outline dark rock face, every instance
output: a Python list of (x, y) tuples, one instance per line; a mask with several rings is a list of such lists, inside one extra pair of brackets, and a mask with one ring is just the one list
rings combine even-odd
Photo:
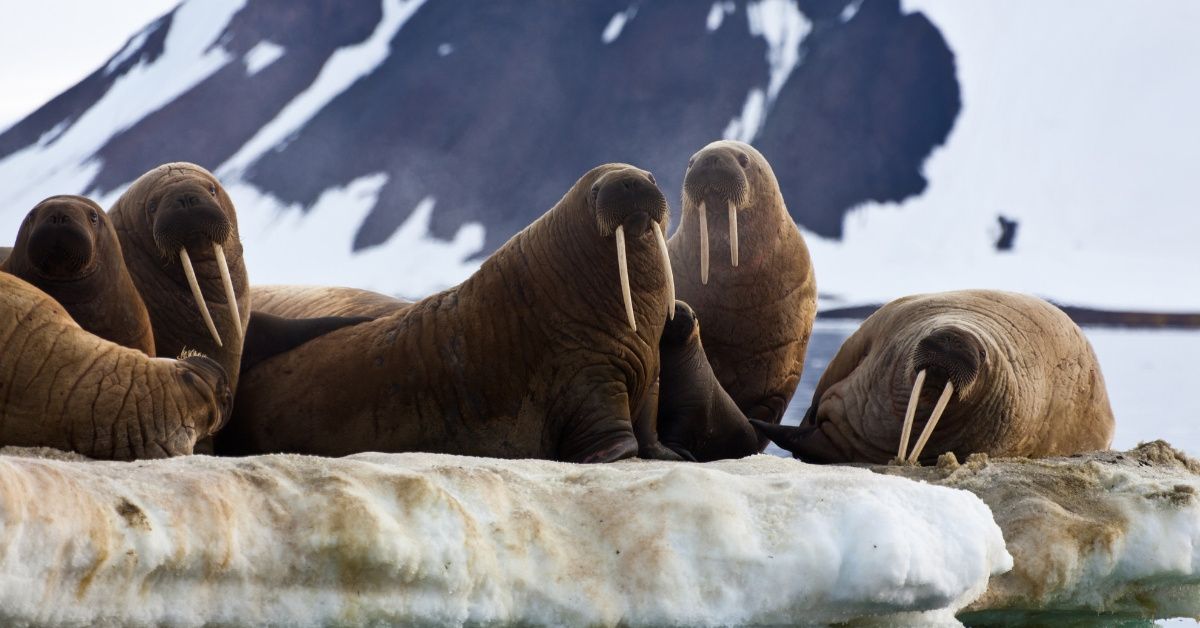
[[(244, 177), (284, 201), (311, 205), (324, 190), (379, 171), (389, 175), (377, 204), (357, 231), (356, 249), (384, 243), (426, 195), (437, 199), (431, 227), (434, 236), (448, 238), (465, 222), (482, 222), (486, 228), (485, 255), (554, 204), (582, 172), (603, 161), (625, 161), (650, 169), (676, 207), (686, 161), (693, 152), (721, 135), (754, 89), (766, 90), (770, 77), (767, 40), (749, 33), (745, 1), (713, 32), (705, 28), (711, 4), (678, 0), (640, 3), (615, 40), (607, 44), (600, 38), (613, 15), (631, 8), (629, 1), (563, 3), (555, 0), (468, 3), (428, 0), (392, 39), (387, 59), (336, 97), (293, 137), (252, 164)], [(848, 1), (805, 1), (798, 4), (813, 28), (801, 45), (801, 60), (769, 109), (754, 142), (772, 162), (793, 215), (802, 225), (824, 236), (839, 237), (845, 212), (864, 201), (899, 200), (924, 190), (922, 164), (933, 148), (946, 140), (960, 107), (953, 56), (937, 29), (921, 14), (902, 14), (897, 0), (865, 0), (849, 20), (843, 18)], [(379, 2), (249, 0), (218, 41), (235, 59), (175, 100), (111, 139), (98, 153), (103, 165), (88, 191), (110, 191), (163, 161), (189, 160), (215, 170), (311, 83), (335, 49), (366, 40), (382, 19)], [(157, 22), (142, 48), (108, 75), (102, 69), (0, 136), (0, 156), (28, 146), (61, 121), (77, 118), (132, 66), (161, 54), (164, 36), (174, 25), (170, 14)], [(240, 57), (264, 39), (286, 48), (285, 56), (249, 77)]]

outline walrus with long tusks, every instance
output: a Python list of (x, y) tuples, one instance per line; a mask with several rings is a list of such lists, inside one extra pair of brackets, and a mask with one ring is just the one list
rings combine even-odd
[[(330, 317), (296, 320), (252, 312), (248, 281), (234, 203), (214, 175), (196, 164), (179, 162), (162, 165), (144, 174), (117, 200), (110, 214), (132, 277), (147, 306), (158, 352), (171, 356), (186, 350), (195, 350), (213, 357), (227, 372), (234, 390), (244, 363), (252, 365), (330, 331), (367, 320), (362, 317)], [(248, 334), (258, 335), (247, 344)], [(253, 353), (244, 355), (246, 347)]]
[(587, 462), (611, 461), (635, 455), (640, 449), (631, 418), (641, 412), (658, 373), (658, 347), (663, 325), (675, 309), (664, 233), (668, 204), (649, 173), (628, 165), (610, 163), (587, 172), (554, 207), (492, 254), (475, 274), (456, 287), (424, 299), (395, 314), (331, 333), (266, 361), (244, 374), (230, 426), (217, 437), (217, 452), (238, 454), (288, 452), (338, 456), (363, 451), (423, 451), (503, 457), (531, 457)]
[[(668, 245), (679, 298), (692, 306), (703, 325), (703, 345), (715, 375), (743, 413), (751, 418), (778, 424), (800, 380), (816, 309), (816, 287), (812, 264), (804, 239), (790, 216), (770, 164), (757, 150), (745, 143), (725, 140), (711, 143), (693, 155), (688, 164), (682, 194), (682, 219)], [(760, 439), (760, 450), (767, 440)]]
[(54, 298), (83, 329), (115, 343), (139, 350), (150, 356), (155, 356), (155, 344), (146, 307), (129, 274), (115, 230), (103, 209), (93, 201), (82, 196), (62, 195), (48, 198), (37, 204), (27, 215), (20, 227), (12, 253), (0, 265), (0, 270), (17, 276)]
[(124, 460), (190, 454), (197, 440), (215, 432), (228, 417), (233, 402), (227, 377), (217, 362), (198, 356), (179, 360), (152, 358), (142, 352), (112, 343), (80, 328), (53, 298), (12, 274), (0, 273), (0, 446), (54, 447), (96, 458)]
[(186, 349), (198, 351), (221, 363), (236, 390), (244, 334), (250, 314), (248, 283), (234, 204), (216, 177), (202, 167), (184, 161), (162, 165), (140, 176), (118, 200), (109, 212), (132, 277), (148, 308), (156, 346), (162, 355), (177, 355)]
[(1036, 297), (1001, 291), (969, 290), (909, 296), (890, 302), (867, 319), (843, 344), (819, 381), (810, 407), (799, 427), (754, 423), (773, 440), (805, 461), (830, 463), (851, 462), (885, 463), (892, 459), (930, 463), (947, 451), (961, 458), (976, 452), (1005, 457), (1037, 457), (1060, 456), (1109, 448), (1113, 434), (1114, 418), (1096, 356), (1081, 329), (1058, 308)]

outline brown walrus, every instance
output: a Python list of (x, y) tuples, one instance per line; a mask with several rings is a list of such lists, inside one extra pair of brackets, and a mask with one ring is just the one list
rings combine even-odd
[[(816, 286), (808, 248), (788, 212), (769, 162), (756, 150), (744, 142), (716, 141), (703, 148), (690, 159), (682, 192), (682, 219), (669, 244), (678, 297), (691, 305), (704, 325), (703, 346), (719, 381), (747, 417), (778, 424), (800, 380), (816, 309)], [(710, 241), (730, 253), (709, 258)], [(760, 439), (760, 450), (767, 440)]]
[(661, 372), (657, 419), (657, 436), (663, 445), (689, 459), (700, 462), (748, 456), (760, 451), (759, 437), (753, 427), (718, 381), (707, 359), (701, 340), (700, 323), (692, 308), (682, 301), (677, 301), (675, 318), (667, 322), (660, 341)]
[(105, 212), (94, 201), (80, 196), (63, 195), (48, 198), (37, 204), (28, 214), (20, 227), (12, 253), (0, 265), (0, 270), (14, 274), (57, 300), (83, 329), (120, 345), (140, 350), (150, 356), (155, 355), (155, 345), (146, 308), (129, 275), (116, 234)]
[(202, 167), (181, 161), (160, 166), (140, 176), (116, 202), (109, 213), (131, 275), (147, 306), (157, 349), (162, 355), (177, 355), (185, 350), (196, 350), (216, 360), (225, 370), (236, 390), (244, 334), (250, 313), (247, 275), (244, 263), (234, 204), (216, 178)]
[(217, 437), (217, 451), (229, 453), (293, 452), (335, 456), (364, 451), (424, 451), (502, 457), (529, 457), (598, 462), (631, 457), (640, 449), (630, 418), (640, 415), (657, 374), (659, 338), (674, 301), (663, 230), (668, 212), (666, 201), (649, 173), (624, 164), (607, 164), (587, 172), (552, 209), (497, 250), (463, 284), (427, 298), (398, 313), (328, 334), (245, 372), (230, 426)]
[(287, 318), (333, 317), (364, 317), (377, 318), (395, 313), (412, 305), (411, 302), (371, 291), (345, 287), (275, 285), (252, 285), (250, 291), (253, 310)]
[(232, 401), (227, 378), (217, 362), (198, 356), (179, 360), (152, 358), (137, 350), (123, 347), (81, 329), (52, 297), (13, 275), (0, 273), (0, 445), (53, 447), (93, 457), (124, 460), (190, 454), (197, 439), (214, 433), (228, 417)]
[[(947, 451), (961, 458), (979, 451), (994, 456), (1048, 457), (1108, 448), (1113, 434), (1114, 419), (1096, 356), (1080, 328), (1055, 306), (1035, 297), (1002, 291), (970, 290), (909, 296), (891, 302), (870, 316), (839, 350), (818, 383), (812, 404), (799, 427), (754, 423), (775, 442), (805, 461), (885, 463), (894, 458), (931, 462)], [(918, 432), (922, 435), (910, 449), (910, 438)]]

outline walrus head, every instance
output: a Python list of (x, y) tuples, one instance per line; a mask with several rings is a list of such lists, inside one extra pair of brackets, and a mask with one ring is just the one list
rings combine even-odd
[(91, 275), (98, 267), (99, 252), (104, 246), (115, 246), (115, 236), (108, 238), (110, 227), (104, 212), (96, 203), (84, 197), (65, 195), (47, 198), (34, 207), (27, 216), (18, 233), (16, 248), (19, 252), (8, 264), (18, 276), (27, 272), (42, 279), (57, 282), (74, 281)]
[(766, 195), (779, 195), (778, 186), (773, 172), (765, 158), (750, 145), (742, 142), (723, 140), (711, 143), (693, 155), (689, 161), (683, 187), (684, 212), (696, 211), (699, 228), (701, 275), (701, 284), (707, 284), (709, 275), (709, 208), (716, 209), (715, 221), (720, 225), (720, 212), (724, 210), (729, 244), (731, 267), (739, 266), (739, 214), (753, 209), (753, 199)]
[(604, 170), (589, 187), (587, 196), (588, 206), (592, 211), (601, 237), (614, 237), (622, 298), (631, 330), (637, 330), (630, 285), (626, 248), (627, 238), (636, 241), (643, 240), (652, 234), (660, 253), (668, 286), (669, 317), (673, 319), (675, 311), (674, 281), (664, 234), (668, 215), (667, 202), (651, 173), (629, 166), (618, 166)]
[(194, 164), (181, 162), (164, 165), (146, 174), (135, 183), (130, 193), (137, 191), (142, 215), (139, 225), (143, 237), (149, 236), (157, 253), (169, 266), (178, 263), (203, 320), (217, 346), (223, 346), (223, 341), (214, 323), (196, 275), (196, 268), (212, 265), (206, 275), (219, 276), (229, 308), (230, 323), (240, 342), (243, 332), (236, 291), (226, 255), (228, 250), (240, 263), (240, 246), (237, 240), (236, 217), (231, 200), (215, 176), (203, 168)]

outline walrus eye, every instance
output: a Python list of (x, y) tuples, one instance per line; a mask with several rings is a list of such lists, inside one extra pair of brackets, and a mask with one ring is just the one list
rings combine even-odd
[(647, 176), (649, 180), (652, 184), (657, 185), (656, 179), (652, 173), (647, 173)]
[(744, 153), (739, 153), (738, 157), (738, 161), (742, 168), (747, 168), (749, 165), (749, 161), (748, 156)]
[(147, 206), (147, 210), (148, 214), (152, 215), (156, 213), (157, 207), (156, 201), (151, 201)]
[(90, 213), (90, 219), (93, 224), (93, 225), (98, 224), (98, 213), (93, 209)]
[(600, 190), (600, 186), (598, 182), (597, 184), (593, 185), (590, 191), (591, 199), (594, 205), (598, 198), (598, 194)]
[(217, 192), (215, 184), (211, 185), (210, 186), (210, 194), (215, 197), (217, 194)]

